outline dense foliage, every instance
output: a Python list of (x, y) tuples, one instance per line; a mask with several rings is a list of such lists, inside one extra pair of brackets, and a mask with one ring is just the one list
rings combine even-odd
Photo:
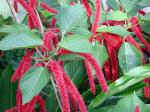
[(146, 13), (143, 9), (150, 6), (150, 0), (107, 0), (107, 8), (103, 6), (103, 0), (0, 0), (0, 112), (79, 112), (146, 112), (150, 112), (150, 89), (149, 91), (150, 63), (150, 11)]

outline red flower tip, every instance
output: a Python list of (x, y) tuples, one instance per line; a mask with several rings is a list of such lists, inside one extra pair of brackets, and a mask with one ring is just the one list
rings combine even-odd
[(41, 2), (40, 5), (42, 8), (53, 14), (57, 14), (58, 13), (57, 10), (54, 9), (43, 2)]
[(30, 0), (29, 3), (32, 8), (34, 8), (36, 6), (37, 0)]
[(90, 17), (92, 15), (92, 11), (89, 5), (87, 0), (82, 0), (82, 4), (83, 4), (86, 10), (88, 16)]
[(90, 88), (92, 93), (93, 93), (94, 96), (96, 92), (94, 81), (94, 77), (93, 79), (92, 72), (90, 66), (90, 64), (86, 58), (84, 62), (87, 73), (89, 81)]
[(140, 112), (140, 109), (138, 105), (136, 105), (135, 110), (135, 112)]

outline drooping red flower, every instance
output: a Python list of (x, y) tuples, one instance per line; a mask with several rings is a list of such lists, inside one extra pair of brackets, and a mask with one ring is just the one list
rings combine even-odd
[(88, 16), (90, 17), (92, 15), (92, 11), (89, 5), (88, 0), (82, 0), (82, 4), (83, 4), (86, 10)]
[(36, 6), (37, 0), (29, 0), (29, 3), (32, 8), (34, 8)]
[(11, 79), (12, 82), (16, 82), (14, 81), (19, 80), (30, 67), (32, 61), (32, 57), (31, 56), (33, 55), (34, 51), (32, 48), (31, 50), (27, 51), (20, 62), (17, 69), (16, 70)]
[(47, 112), (45, 106), (45, 102), (43, 98), (42, 100), (42, 98), (39, 94), (37, 97), (36, 103), (39, 104), (40, 110), (40, 112)]
[(111, 66), (109, 59), (105, 62), (104, 66), (105, 76), (107, 81), (110, 80), (111, 80), (111, 68), (110, 64)]
[(54, 28), (56, 25), (57, 20), (56, 19), (54, 16), (51, 21), (52, 28)]
[(49, 64), (49, 70), (53, 73), (55, 80), (57, 84), (61, 99), (61, 101), (63, 112), (70, 112), (70, 108), (69, 101), (68, 93), (65, 82), (64, 80), (62, 71), (60, 66), (58, 62), (54, 60), (51, 60)]
[(149, 98), (150, 96), (150, 89), (148, 85), (149, 83), (149, 79), (147, 77), (145, 80), (144, 78), (144, 83), (147, 84), (144, 88), (144, 94), (145, 98)]
[(99, 25), (100, 18), (101, 10), (101, 0), (95, 0), (96, 9), (94, 19), (94, 23), (93, 21), (91, 32), (95, 35), (96, 34), (96, 30)]
[(91, 92), (95, 95), (96, 92), (95, 88), (94, 79), (92, 75), (92, 70), (91, 72), (90, 64), (86, 58), (84, 61), (84, 63), (87, 73), (89, 81), (90, 88)]
[(77, 102), (80, 112), (87, 112), (87, 109), (83, 99), (80, 94), (76, 87), (67, 75), (62, 69), (63, 73), (63, 75), (65, 83), (67, 86), (67, 87), (69, 94), (71, 94), (74, 100)]
[(138, 105), (136, 105), (135, 110), (135, 112), (140, 112), (140, 109)]
[(49, 12), (53, 14), (57, 14), (58, 13), (57, 10), (54, 9), (46, 4), (47, 3), (41, 2), (40, 5), (42, 8)]

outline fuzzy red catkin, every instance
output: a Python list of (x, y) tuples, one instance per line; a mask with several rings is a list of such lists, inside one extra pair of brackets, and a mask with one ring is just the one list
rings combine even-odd
[(111, 80), (111, 72), (109, 71), (111, 71), (109, 59), (105, 62), (104, 66), (105, 74), (105, 76), (107, 81), (110, 80)]
[(100, 66), (94, 57), (90, 54), (80, 54), (82, 53), (78, 54), (82, 56), (86, 58), (84, 59), (87, 59), (93, 67), (95, 70), (98, 80), (103, 92), (107, 92), (108, 90), (107, 84), (105, 79), (104, 76), (103, 72), (102, 71)]
[(20, 62), (17, 69), (16, 70), (11, 79), (12, 82), (14, 82), (22, 77), (25, 72), (29, 69), (32, 61), (32, 57), (31, 56), (33, 55), (34, 51), (32, 48), (31, 50), (27, 51)]
[(34, 8), (36, 6), (37, 0), (30, 0), (29, 3), (32, 8)]
[(49, 67), (49, 69), (53, 74), (55, 78), (55, 80), (57, 84), (61, 99), (62, 109), (63, 107), (63, 112), (70, 112), (70, 108), (69, 101), (68, 93), (64, 80), (62, 71), (60, 66), (58, 62), (54, 60), (51, 60), (49, 64), (50, 69)]
[(54, 16), (51, 21), (52, 28), (54, 28), (56, 25), (57, 20), (56, 19)]
[(78, 109), (77, 104), (72, 95), (72, 94), (69, 93), (69, 96), (71, 107), (72, 112), (77, 112)]
[(54, 34), (53, 39), (52, 37), (54, 47), (57, 48), (58, 44), (59, 40), (58, 42), (58, 38), (56, 34)]
[(57, 10), (54, 9), (43, 2), (41, 2), (40, 5), (42, 8), (49, 12), (53, 14), (57, 14), (58, 13)]
[(146, 14), (144, 10), (141, 9), (137, 12), (140, 14), (144, 16)]
[(88, 16), (90, 17), (92, 15), (92, 11), (88, 3), (88, 0), (82, 0), (82, 4), (83, 4), (86, 10)]
[(15, 11), (18, 12), (18, 0), (14, 0), (14, 5), (13, 3)]
[(63, 74), (63, 78), (64, 76), (65, 83), (67, 86), (68, 91), (73, 97), (76, 102), (77, 102), (80, 112), (87, 112), (87, 109), (83, 99), (80, 94), (76, 87), (67, 75), (63, 70), (62, 68)]
[(93, 95), (94, 94), (95, 96), (96, 91), (94, 81), (94, 77), (93, 79), (92, 72), (90, 66), (90, 64), (86, 58), (84, 61), (84, 63), (87, 73), (90, 87), (90, 89)]
[(37, 103), (39, 104), (40, 108), (40, 112), (47, 112), (45, 106), (45, 102), (43, 98), (42, 100), (42, 98), (39, 94), (37, 97)]
[(96, 30), (99, 25), (100, 18), (101, 10), (101, 0), (95, 0), (96, 9), (94, 19), (94, 23), (93, 21), (91, 32), (95, 35), (96, 34)]
[(17, 107), (14, 107), (12, 108), (4, 111), (7, 112), (17, 112)]
[(147, 78), (145, 79), (144, 80), (145, 84), (147, 84), (147, 86), (144, 87), (144, 94), (145, 98), (149, 98), (150, 96), (150, 89), (148, 85), (149, 84), (149, 79)]
[(115, 52), (114, 48), (108, 44), (107, 43), (107, 47), (110, 61), (112, 69), (112, 80), (114, 81), (118, 79), (118, 62)]
[(140, 112), (140, 109), (138, 105), (136, 105), (135, 110), (134, 112)]
[(17, 109), (18, 111), (16, 112), (22, 112), (22, 106), (23, 108), (22, 103), (22, 95), (19, 84), (17, 90), (16, 95), (16, 99)]
[(33, 29), (34, 27), (34, 25), (31, 17), (29, 15), (28, 17), (28, 25), (30, 29)]

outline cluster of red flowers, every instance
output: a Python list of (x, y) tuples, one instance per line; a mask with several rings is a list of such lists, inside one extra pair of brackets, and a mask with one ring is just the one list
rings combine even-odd
[[(91, 67), (95, 70), (98, 81), (102, 89), (102, 92), (107, 92), (108, 90), (107, 84), (106, 80), (112, 80), (114, 81), (118, 79), (118, 63), (117, 54), (123, 42), (128, 42), (130, 43), (138, 49), (142, 55), (143, 64), (145, 63), (144, 58), (144, 56), (141, 48), (132, 36), (128, 36), (123, 39), (120, 35), (116, 35), (109, 33), (100, 33), (98, 36), (96, 30), (99, 25), (101, 10), (101, 0), (95, 0), (95, 12), (94, 21), (91, 29), (92, 35), (89, 41), (92, 43), (95, 38), (101, 45), (102, 41), (101, 37), (103, 37), (105, 43), (104, 44), (106, 45), (109, 57), (107, 61), (105, 62), (104, 66), (105, 76), (99, 64), (93, 56), (92, 54), (81, 53), (73, 52), (63, 49), (59, 49), (57, 55), (58, 53), (58, 57), (62, 55), (71, 54), (77, 54), (81, 56), (85, 59), (84, 63), (87, 73), (89, 81), (90, 89), (94, 96), (96, 93), (95, 85), (94, 80), (94, 76), (93, 78)], [(63, 112), (69, 112), (72, 110), (75, 112), (79, 109), (82, 112), (87, 112), (87, 109), (85, 103), (76, 87), (70, 79), (63, 69), (63, 65), (62, 63), (60, 64), (57, 60), (52, 59), (50, 59), (47, 67), (50, 72), (53, 73), (55, 81), (57, 85), (59, 92), (60, 95)], [(8, 112), (36, 112), (35, 108), (34, 107), (36, 103), (39, 104), (40, 110), (42, 112), (46, 112), (45, 105), (44, 107), (45, 103), (44, 101), (40, 95), (35, 96), (31, 101), (26, 104), (22, 105), (22, 94), (19, 85), (18, 86), (18, 87), (16, 95), (16, 100), (17, 106), (11, 109), (5, 111)], [(53, 51), (53, 50), (58, 48), (57, 44), (59, 40), (58, 39), (57, 32), (59, 32), (59, 29), (55, 28), (57, 20), (53, 17), (51, 21), (51, 26), (52, 28), (47, 29), (45, 33), (43, 35), (43, 44), (40, 48), (42, 54), (43, 53), (49, 51)], [(36, 8), (37, 1), (35, 0), (29, 0), (29, 3), (24, 0), (15, 0), (14, 7), (16, 11), (18, 11), (17, 4), (18, 3), (20, 3), (28, 13), (28, 25), (31, 29), (36, 28), (41, 28), (40, 22), (37, 16), (35, 6)], [(32, 49), (27, 51), (19, 64), (17, 69), (13, 76), (12, 75), (12, 80), (13, 82), (18, 81), (18, 83), (26, 71), (30, 68), (32, 61), (32, 56), (35, 52), (36, 51)], [(150, 52), (150, 46), (144, 38), (142, 34), (142, 31), (137, 19), (137, 17), (132, 17), (129, 22), (132, 24), (132, 27), (128, 30), (134, 32), (140, 41), (144, 45), (146, 50)], [(89, 17), (92, 15), (92, 10), (88, 2), (88, 0), (82, 0), (82, 4), (83, 4)], [(54, 9), (50, 7), (46, 4), (42, 2), (40, 5), (43, 9), (53, 14), (57, 14), (58, 12)], [(126, 21), (108, 21), (101, 24), (104, 25), (108, 25), (112, 26), (119, 25), (124, 25)], [(149, 97), (149, 87), (146, 86), (144, 90), (145, 92), (144, 93), (146, 97)], [(35, 66), (43, 66), (46, 64), (44, 63), (40, 64), (36, 62)], [(136, 105), (135, 112), (139, 112), (139, 107), (137, 106)], [(145, 78), (145, 83), (149, 85), (149, 80)], [(144, 12), (141, 10), (138, 12), (144, 15)], [(75, 3), (71, 1), (70, 5), (75, 5)], [(109, 8), (108, 12), (111, 9)], [(122, 12), (122, 8), (120, 8), (121, 10)], [(69, 108), (71, 107), (72, 109)]]

